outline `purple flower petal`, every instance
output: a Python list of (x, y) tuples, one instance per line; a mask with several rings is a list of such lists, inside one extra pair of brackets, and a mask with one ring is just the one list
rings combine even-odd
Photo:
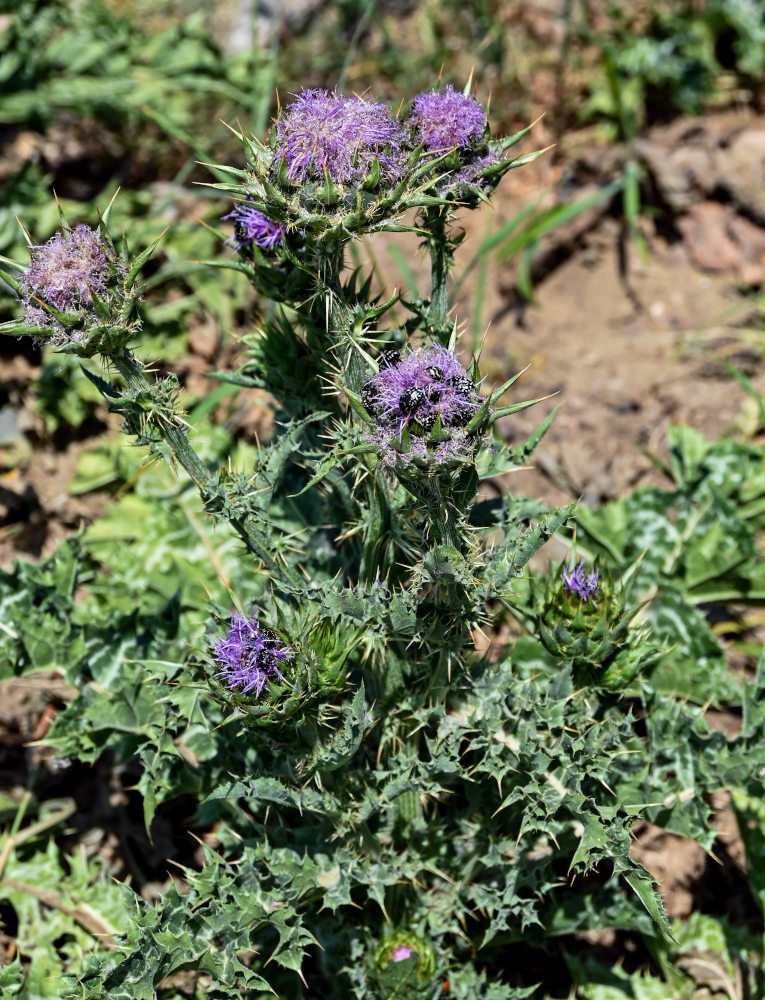
[(568, 570), (564, 567), (561, 572), (564, 588), (580, 597), (585, 604), (591, 600), (594, 607), (597, 608), (596, 599), (599, 595), (599, 570), (593, 567), (588, 575), (585, 570), (584, 562), (580, 561), (577, 566), (573, 566)]
[[(484, 402), (454, 353), (438, 345), (431, 345), (414, 351), (403, 351), (394, 363), (383, 363), (375, 376), (366, 382), (362, 389), (362, 400), (369, 413), (375, 418), (376, 428), (368, 438), (381, 449), (381, 458), (388, 464), (429, 458), (437, 464), (447, 464), (464, 453), (469, 443), (463, 429)], [(424, 437), (434, 426), (439, 418), (443, 429), (450, 435), (438, 443), (428, 445)], [(402, 436), (405, 428), (413, 429), (408, 454), (398, 454), (393, 446)]]
[(396, 174), (402, 168), (403, 156), (400, 147), (402, 130), (385, 105), (359, 97), (349, 97), (324, 90), (308, 89), (299, 94), (277, 123), (276, 163), (284, 156), (290, 181), (302, 183), (310, 179), (323, 180), (325, 169), (332, 181), (339, 184), (360, 181), (368, 176), (376, 157), (384, 174)]
[(98, 231), (79, 224), (74, 230), (56, 233), (47, 243), (31, 247), (29, 271), (20, 279), (24, 294), (22, 300), (25, 321), (30, 325), (56, 328), (60, 326), (40, 302), (45, 302), (63, 312), (87, 312), (93, 307), (93, 295), (103, 296), (109, 285), (110, 271), (107, 245)]
[(417, 139), (429, 150), (464, 149), (484, 137), (487, 124), (486, 112), (481, 104), (473, 97), (454, 90), (450, 84), (442, 91), (432, 91), (420, 94), (413, 100), (412, 117)]
[(234, 219), (234, 235), (225, 242), (239, 250), (253, 243), (264, 250), (271, 251), (284, 243), (285, 230), (282, 224), (271, 219), (261, 211), (245, 203), (237, 205), (230, 213), (222, 217), (222, 220)]
[(243, 693), (255, 692), (255, 697), (259, 697), (272, 676), (285, 681), (279, 666), (294, 656), (294, 650), (282, 643), (271, 629), (261, 626), (257, 618), (249, 618), (232, 614), (229, 632), (224, 637), (214, 640), (213, 644), (218, 667), (217, 675), (231, 690), (239, 690)]

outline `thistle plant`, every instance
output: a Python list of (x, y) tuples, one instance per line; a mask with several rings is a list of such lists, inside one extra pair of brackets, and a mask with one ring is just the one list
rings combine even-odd
[[(456, 245), (455, 214), (486, 201), (505, 173), (538, 155), (507, 155), (527, 130), (505, 139), (491, 139), (485, 108), (469, 93), (447, 87), (417, 96), (398, 116), (370, 97), (309, 90), (282, 109), (265, 140), (240, 134), (246, 166), (216, 165), (229, 179), (211, 186), (233, 202), (222, 215), (223, 256), (209, 264), (241, 272), (261, 298), (264, 316), (239, 370), (214, 373), (229, 384), (267, 389), (275, 400), (276, 430), (248, 468), (218, 467), (202, 458), (183, 413), (177, 379), (150, 371), (140, 358), (139, 275), (154, 246), (136, 256), (109, 232), (110, 205), (95, 228), (68, 226), (5, 278), (17, 293), (25, 318), (2, 329), (47, 339), (56, 351), (100, 357), (109, 378), (85, 369), (136, 444), (192, 478), (202, 512), (236, 531), (256, 597), (210, 605), (206, 636), (165, 648), (152, 660), (125, 656), (106, 695), (74, 652), (70, 679), (82, 693), (57, 719), (48, 741), (62, 754), (88, 760), (105, 746), (140, 757), (147, 827), (159, 802), (192, 788), (208, 831), (201, 868), (184, 870), (187, 894), (171, 889), (152, 907), (125, 886), (126, 912), (117, 958), (97, 954), (61, 987), (65, 998), (155, 998), (165, 978), (181, 968), (208, 976), (207, 997), (391, 997), (520, 998), (501, 956), (512, 942), (542, 943), (545, 927), (617, 926), (670, 934), (651, 876), (629, 854), (636, 803), (664, 802), (682, 780), (672, 754), (689, 743), (687, 719), (661, 709), (662, 728), (651, 736), (665, 763), (655, 771), (643, 767), (644, 740), (631, 701), (621, 702), (614, 678), (637, 685), (656, 652), (646, 631), (634, 627), (629, 583), (615, 585), (605, 571), (570, 565), (541, 585), (527, 583), (529, 559), (565, 524), (575, 505), (551, 511), (512, 493), (480, 501), (477, 484), (526, 463), (551, 423), (549, 414), (527, 441), (510, 449), (495, 433), (496, 422), (540, 401), (504, 398), (519, 376), (493, 387), (482, 374), (480, 353), (466, 354), (448, 306), (448, 281)], [(371, 232), (415, 232), (430, 260), (430, 289), (412, 301), (373, 294), (371, 275), (345, 265), (349, 243)], [(478, 653), (477, 635), (495, 632), (511, 611), (527, 624), (535, 646), (529, 659), (518, 645), (496, 657)], [(151, 726), (132, 726), (128, 741), (102, 732), (103, 703), (150, 704)], [(695, 721), (698, 794), (716, 786), (719, 744)], [(613, 875), (575, 911), (560, 876), (588, 872), (602, 861)], [(725, 751), (729, 773), (747, 765), (760, 725), (751, 723)], [(645, 814), (671, 826), (684, 800)], [(702, 809), (693, 834), (710, 842)]]

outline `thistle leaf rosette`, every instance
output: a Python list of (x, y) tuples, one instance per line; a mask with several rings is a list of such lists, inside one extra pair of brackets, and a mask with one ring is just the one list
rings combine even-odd
[(572, 663), (578, 682), (594, 684), (612, 690), (620, 690), (654, 662), (659, 654), (655, 646), (646, 641), (649, 632), (644, 628), (634, 626), (634, 619), (644, 604), (630, 602), (640, 567), (637, 563), (621, 581), (614, 581), (607, 567), (586, 566), (583, 561), (570, 560), (551, 567), (543, 587), (533, 578), (531, 582), (531, 615), (534, 631), (549, 652)]

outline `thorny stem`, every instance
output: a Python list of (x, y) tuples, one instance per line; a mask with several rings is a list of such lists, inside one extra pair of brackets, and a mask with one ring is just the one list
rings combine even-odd
[(317, 271), (324, 295), (326, 314), (325, 319), (330, 345), (338, 356), (342, 373), (348, 384), (357, 389), (353, 372), (358, 366), (359, 359), (352, 346), (354, 311), (348, 304), (340, 277), (344, 266), (344, 243), (340, 243), (337, 247), (331, 248), (317, 266)]
[(463, 539), (458, 528), (457, 511), (448, 498), (444, 498), (438, 478), (434, 476), (424, 476), (422, 486), (430, 518), (431, 529), (438, 544), (444, 544), (452, 546), (462, 552)]
[[(190, 443), (186, 431), (181, 425), (170, 420), (154, 421), (155, 427), (166, 442), (175, 458), (189, 475), (205, 503), (206, 509), (217, 516), (226, 518), (242, 539), (249, 550), (256, 555), (274, 579), (286, 584), (289, 589), (300, 588), (300, 582), (294, 573), (276, 561), (263, 543), (262, 535), (252, 515), (233, 517), (221, 511), (214, 510), (209, 504), (211, 493), (211, 478), (208, 470)], [(145, 376), (143, 369), (130, 351), (124, 350), (114, 354), (110, 360), (130, 388), (151, 394), (152, 386)]]
[(448, 344), (447, 318), (448, 314), (448, 276), (451, 263), (451, 247), (446, 230), (448, 207), (429, 207), (425, 212), (424, 218), (425, 226), (428, 231), (427, 243), (431, 260), (431, 293), (429, 317), (432, 330), (436, 333), (444, 346)]
[[(155, 427), (162, 435), (176, 459), (189, 475), (198, 489), (206, 485), (209, 479), (209, 472), (190, 444), (187, 435), (181, 426), (171, 420), (153, 422)], [(122, 376), (129, 389), (146, 392), (151, 392), (151, 384), (146, 378), (141, 367), (129, 351), (122, 351), (113, 355), (109, 360)]]

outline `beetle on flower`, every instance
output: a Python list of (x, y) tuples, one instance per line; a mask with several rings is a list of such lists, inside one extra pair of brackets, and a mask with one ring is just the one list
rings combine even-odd
[(266, 626), (261, 626), (257, 618), (236, 615), (232, 615), (229, 630), (225, 637), (214, 640), (213, 644), (218, 665), (218, 676), (228, 688), (246, 693), (254, 691), (256, 699), (260, 696), (271, 678), (286, 681), (279, 667), (294, 656), (294, 650), (281, 642), (274, 631)]

